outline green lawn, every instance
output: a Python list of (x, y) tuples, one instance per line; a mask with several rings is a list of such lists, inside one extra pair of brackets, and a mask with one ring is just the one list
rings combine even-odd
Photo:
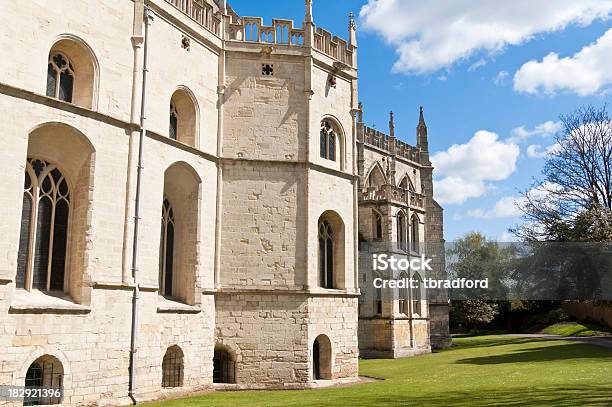
[(360, 364), (360, 374), (385, 379), (376, 382), (348, 387), (297, 391), (214, 392), (203, 396), (154, 404), (163, 407), (196, 406), (382, 406), (480, 406), (496, 405), (517, 406), (533, 405), (544, 406), (603, 406), (612, 405), (612, 350), (595, 346), (562, 341), (494, 336), (455, 339), (457, 346), (443, 352), (411, 358), (392, 360), (363, 360)]
[(581, 337), (600, 336), (612, 335), (612, 330), (597, 325), (574, 322), (561, 322), (552, 325), (541, 330), (541, 333), (554, 335), (567, 336), (577, 336)]

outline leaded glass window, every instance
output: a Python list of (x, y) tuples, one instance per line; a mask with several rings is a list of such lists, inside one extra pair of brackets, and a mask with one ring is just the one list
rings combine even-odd
[(54, 98), (68, 102), (72, 102), (73, 100), (75, 77), (75, 72), (72, 63), (64, 54), (57, 52), (49, 54), (47, 77), (46, 95)]
[(334, 288), (334, 244), (332, 228), (330, 224), (326, 221), (321, 221), (319, 224), (319, 232), (318, 236), (319, 240), (319, 270), (320, 286), (326, 288)]
[(406, 249), (406, 219), (403, 213), (401, 211), (397, 216), (397, 239), (398, 247), (401, 251)]
[(170, 104), (169, 131), (169, 137), (174, 140), (178, 140), (178, 114), (174, 103), (172, 101)]
[(160, 257), (159, 261), (160, 273), (160, 291), (162, 295), (170, 297), (174, 294), (172, 293), (173, 285), (173, 270), (175, 230), (175, 222), (173, 209), (167, 197), (163, 202), (162, 209), (161, 235), (160, 244)]
[(67, 180), (59, 169), (54, 165), (38, 159), (29, 158), (26, 164), (18, 256), (16, 282), (18, 288), (48, 290), (63, 290), (64, 286), (70, 217), (70, 190)]
[(332, 125), (329, 121), (326, 120), (321, 123), (320, 138), (320, 156), (323, 158), (328, 159), (332, 161), (336, 161), (336, 135)]

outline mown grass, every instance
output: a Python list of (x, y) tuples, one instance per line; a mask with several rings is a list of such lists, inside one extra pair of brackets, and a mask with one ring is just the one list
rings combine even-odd
[(543, 406), (606, 406), (612, 404), (612, 350), (595, 346), (562, 341), (494, 336), (455, 339), (456, 346), (443, 352), (411, 358), (392, 360), (361, 360), (360, 365), (360, 374), (379, 378), (384, 380), (348, 387), (292, 391), (213, 392), (202, 396), (153, 404), (160, 407), (219, 406), (386, 406), (486, 406), (493, 405), (516, 406), (534, 405)]
[(554, 335), (565, 336), (585, 337), (598, 336), (607, 336), (612, 335), (612, 329), (607, 328), (593, 324), (573, 322), (559, 322), (541, 330), (541, 333)]

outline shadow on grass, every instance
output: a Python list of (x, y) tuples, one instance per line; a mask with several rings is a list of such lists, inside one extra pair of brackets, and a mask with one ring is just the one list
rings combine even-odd
[[(578, 406), (610, 406), (612, 401), (612, 388), (604, 385), (598, 386), (582, 386), (574, 388), (558, 387), (549, 387), (537, 389), (522, 388), (510, 390), (506, 389), (481, 389), (475, 388), (471, 391), (452, 392), (413, 396), (407, 395), (398, 396), (389, 394), (384, 397), (369, 397), (367, 405), (356, 400), (349, 405), (358, 406), (364, 405), (415, 406), (430, 406), (434, 407), (463, 406), (537, 406), (573, 407)], [(327, 404), (319, 404), (323, 406)]]
[(470, 337), (469, 341), (462, 341), (461, 338), (453, 342), (453, 346), (446, 350), (467, 349), (485, 347), (494, 347), (502, 345), (512, 345), (536, 342), (541, 342), (547, 340), (540, 338), (532, 338), (510, 337), (491, 336), (487, 337), (485, 336), (478, 339), (473, 339)]
[(585, 344), (560, 344), (556, 346), (545, 346), (528, 349), (502, 354), (487, 356), (467, 358), (458, 360), (456, 363), (463, 364), (485, 365), (510, 363), (539, 362), (556, 361), (574, 359), (582, 359), (586, 358), (591, 359), (595, 358), (599, 359), (612, 358), (612, 352), (604, 349), (596, 349), (592, 347), (585, 348)]

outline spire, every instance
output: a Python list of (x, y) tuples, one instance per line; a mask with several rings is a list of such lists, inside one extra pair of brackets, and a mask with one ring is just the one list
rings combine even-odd
[(423, 158), (425, 162), (429, 162), (428, 143), (428, 132), (424, 117), (423, 111), (423, 107), (421, 105), (420, 108), (419, 121), (416, 129), (417, 137), (417, 147), (424, 153)]
[(312, 0), (305, 0), (305, 22), (311, 23), (313, 20), (312, 10), (313, 10), (312, 4)]
[(395, 137), (394, 130), (394, 116), (393, 111), (390, 111), (389, 128), (390, 133), (390, 137)]
[[(356, 31), (356, 23), (355, 16), (353, 12), (350, 12), (349, 17), (349, 47), (353, 47), (352, 48), (354, 52), (354, 55), (356, 55), (357, 40)], [(356, 61), (356, 57), (355, 59), (354, 63)]]
[(355, 29), (356, 27), (355, 17), (353, 12), (350, 12), (349, 15), (349, 29)]
[(426, 126), (423, 113), (423, 106), (420, 106), (420, 113), (419, 122), (419, 126), (422, 126), (426, 128)]

